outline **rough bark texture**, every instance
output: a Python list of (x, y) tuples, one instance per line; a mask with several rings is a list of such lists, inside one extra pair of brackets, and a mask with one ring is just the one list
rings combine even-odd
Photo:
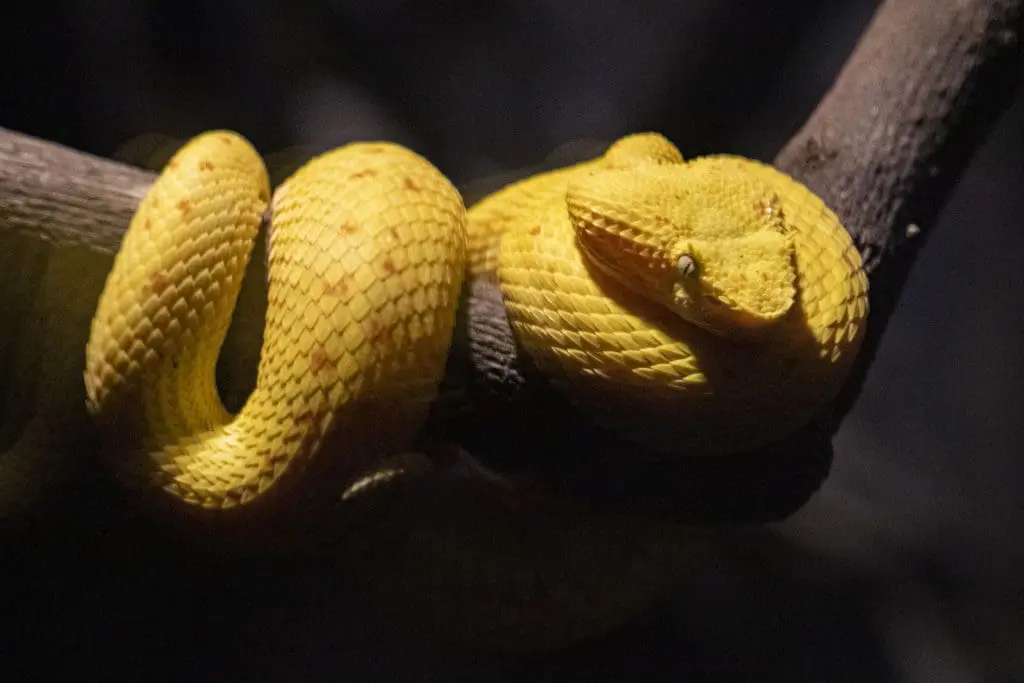
[[(713, 462), (644, 463), (643, 454), (595, 429), (563, 403), (517, 355), (494, 285), (485, 281), (471, 282), (445, 392), (431, 429), (434, 433), (458, 438), (495, 469), (542, 478), (563, 496), (507, 496), (473, 469), (453, 469), (448, 476), (355, 517), (342, 548), (357, 581), (398, 611), (397, 618), (442, 625), (468, 638), (505, 646), (550, 645), (606, 629), (658, 598), (681, 572), (692, 546), (673, 520), (731, 521), (774, 519), (800, 506), (828, 472), (830, 435), (856, 394), (915, 255), (971, 153), (1007, 102), (1020, 75), (1022, 4), (1021, 0), (891, 0), (885, 2), (837, 81), (808, 122), (777, 157), (776, 164), (810, 186), (837, 211), (861, 248), (871, 277), (873, 311), (859, 369), (831, 414), (764, 452)], [(0, 283), (5, 303), (32, 296), (38, 275), (49, 277), (49, 296), (61, 300), (47, 324), (20, 329), (1, 351), (46, 339), (44, 353), (65, 358), (36, 389), (37, 400), (60, 394), (81, 407), (80, 352), (104, 270), (153, 175), (0, 129), (0, 244), (5, 244)], [(232, 359), (223, 384), (229, 406), (247, 391), (260, 340), (261, 258), (256, 257), (224, 357)], [(27, 371), (17, 370), (0, 387), (7, 396)], [(51, 255), (39, 254), (40, 240), (56, 245)], [(18, 441), (0, 433), (0, 449)], [(57, 429), (83, 429), (77, 418)], [(494, 623), (496, 614), (510, 614), (510, 623)], [(78, 281), (70, 264), (87, 268)], [(648, 518), (652, 510), (669, 517)]]
[(0, 129), (0, 224), (4, 232), (13, 232), (54, 243), (60, 247), (82, 245), (111, 255), (116, 251), (137, 205), (155, 177), (152, 173)]

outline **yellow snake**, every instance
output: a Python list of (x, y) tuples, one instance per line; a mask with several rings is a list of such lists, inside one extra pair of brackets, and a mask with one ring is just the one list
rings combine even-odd
[[(409, 150), (387, 143), (355, 143), (315, 158), (286, 180), (270, 199), (266, 169), (252, 146), (236, 134), (216, 130), (191, 140), (173, 156), (137, 210), (110, 274), (92, 323), (85, 374), (89, 410), (115, 445), (118, 470), (136, 485), (160, 489), (169, 503), (187, 512), (256, 510), (296, 487), (337, 495), (356, 473), (380, 459), (409, 450), (442, 376), (464, 273), (497, 277), (518, 343), (533, 362), (601, 423), (652, 449), (693, 454), (727, 453), (764, 444), (804, 422), (836, 393), (860, 344), (867, 312), (866, 279), (851, 240), (833, 213), (807, 189), (770, 167), (737, 157), (708, 157), (686, 162), (666, 139), (652, 134), (628, 136), (593, 161), (526, 179), (488, 196), (466, 213), (459, 193), (437, 169)], [(268, 311), (256, 388), (237, 415), (229, 415), (219, 400), (213, 371), (261, 218), (270, 203)]]
[(268, 311), (255, 389), (236, 416), (226, 413), (215, 386), (215, 366), (260, 223), (270, 201), (268, 176), (260, 156), (246, 140), (231, 132), (213, 131), (191, 140), (172, 157), (141, 203), (127, 231), (99, 301), (87, 345), (85, 375), (88, 409), (114, 444), (118, 471), (137, 487), (162, 489), (164, 501), (186, 514), (219, 511), (232, 520), (298, 486), (304, 493), (340, 496), (345, 482), (371, 463), (409, 448), (434, 396), (444, 368), (464, 272), (466, 217), (460, 194), (430, 163), (403, 147), (382, 143), (351, 144), (313, 159), (284, 182), (274, 194), (268, 252)]

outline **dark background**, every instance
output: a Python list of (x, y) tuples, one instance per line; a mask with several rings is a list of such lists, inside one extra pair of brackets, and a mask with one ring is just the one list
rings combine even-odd
[[(279, 3), (235, 0), (163, 3), (113, 0), (22, 4), (23, 17), (6, 17), (0, 90), (0, 126), (142, 165), (157, 165), (187, 136), (212, 127), (234, 128), (252, 140), (280, 175), (313, 153), (354, 139), (385, 138), (406, 144), (431, 159), (472, 197), (507, 174), (577, 156), (626, 132), (649, 129), (667, 134), (688, 157), (715, 150), (769, 159), (805, 119), (835, 75), (878, 3), (861, 0), (753, 3), (734, 0), (519, 0), (515, 2), (366, 0)], [(191, 655), (188, 633), (147, 648), (132, 670), (150, 680), (393, 680), (413, 676), (449, 680), (1024, 681), (1024, 598), (1020, 587), (1024, 557), (1024, 276), (1024, 97), (1019, 96), (965, 174), (916, 266), (860, 398), (837, 438), (832, 476), (809, 504), (785, 523), (722, 536), (718, 563), (684, 587), (672, 605), (612, 636), (555, 655), (414, 667), (401, 654), (369, 654), (328, 627), (288, 638), (288, 647)], [(33, 627), (17, 647), (38, 647), (33, 670), (96, 681), (125, 653), (112, 629), (139, 606), (111, 604), (63, 585), (31, 620)], [(199, 610), (174, 628), (210, 634), (220, 628)], [(142, 633), (165, 615), (137, 616)]]

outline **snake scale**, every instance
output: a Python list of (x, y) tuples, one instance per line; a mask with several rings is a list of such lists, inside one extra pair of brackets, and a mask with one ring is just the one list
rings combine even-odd
[[(530, 359), (597, 422), (656, 452), (714, 455), (757, 447), (778, 438), (808, 420), (836, 394), (860, 345), (867, 316), (867, 284), (858, 253), (836, 216), (811, 191), (767, 165), (728, 155), (687, 160), (659, 134), (632, 134), (616, 142), (599, 158), (513, 183), (466, 209), (456, 188), (427, 159), (391, 143), (354, 143), (313, 158), (271, 193), (264, 163), (246, 139), (225, 130), (194, 137), (175, 154), (138, 208), (99, 300), (86, 351), (85, 381), (90, 414), (103, 429), (116, 471), (131, 485), (200, 522), (292, 508), (316, 497), (336, 498), (374, 464), (409, 451), (442, 378), (464, 278), (493, 277), (499, 282), (516, 340)], [(272, 216), (268, 237), (268, 311), (255, 391), (236, 415), (228, 414), (218, 396), (213, 370), (263, 215)]]

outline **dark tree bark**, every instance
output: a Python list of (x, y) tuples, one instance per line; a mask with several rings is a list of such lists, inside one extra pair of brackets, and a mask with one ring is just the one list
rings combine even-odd
[[(1022, 0), (889, 0), (882, 5), (837, 80), (808, 121), (779, 154), (774, 163), (811, 187), (839, 214), (859, 246), (872, 282), (869, 334), (856, 371), (830, 413), (769, 450), (714, 462), (645, 463), (643, 454), (592, 427), (556, 396), (517, 353), (495, 286), (484, 280), (470, 282), (443, 399), (432, 422), (431, 434), (461, 440), (493, 470), (511, 477), (485, 475), (471, 465), (453, 467), (425, 486), (397, 490), (350, 520), (338, 545), (354, 582), (378, 598), (384, 612), (471, 640), (509, 647), (548, 646), (607, 629), (664, 595), (681, 575), (693, 549), (692, 534), (680, 522), (755, 521), (782, 517), (804, 502), (828, 471), (831, 435), (857, 394), (915, 256), (973, 152), (1010, 99), (1021, 73)], [(47, 335), (49, 353), (72, 359), (51, 372), (39, 393), (68, 390), (75, 401), (81, 392), (78, 357), (102, 277), (141, 196), (152, 181), (151, 174), (0, 129), (0, 244), (6, 244), (0, 279), (7, 301), (31, 295), (32, 277), (16, 273), (20, 263), (72, 254), (83, 270), (78, 290), (66, 261), (50, 295), (63, 298), (50, 325), (31, 333)], [(228, 345), (222, 383), (229, 406), (248, 391), (260, 341), (262, 261), (255, 257)], [(520, 491), (511, 482), (524, 475), (548, 487), (544, 493)], [(80, 419), (58, 422), (69, 432), (86, 429)], [(39, 242), (54, 244), (53, 257), (39, 257)], [(20, 378), (9, 375), (0, 388), (10, 390)], [(508, 622), (495, 623), (492, 615), (509, 613)]]
[(0, 202), (0, 223), (5, 231), (51, 242), (59, 247), (81, 245), (111, 255), (116, 251), (137, 205), (155, 178), (152, 173), (4, 130), (0, 136), (0, 176), (3, 190)]

